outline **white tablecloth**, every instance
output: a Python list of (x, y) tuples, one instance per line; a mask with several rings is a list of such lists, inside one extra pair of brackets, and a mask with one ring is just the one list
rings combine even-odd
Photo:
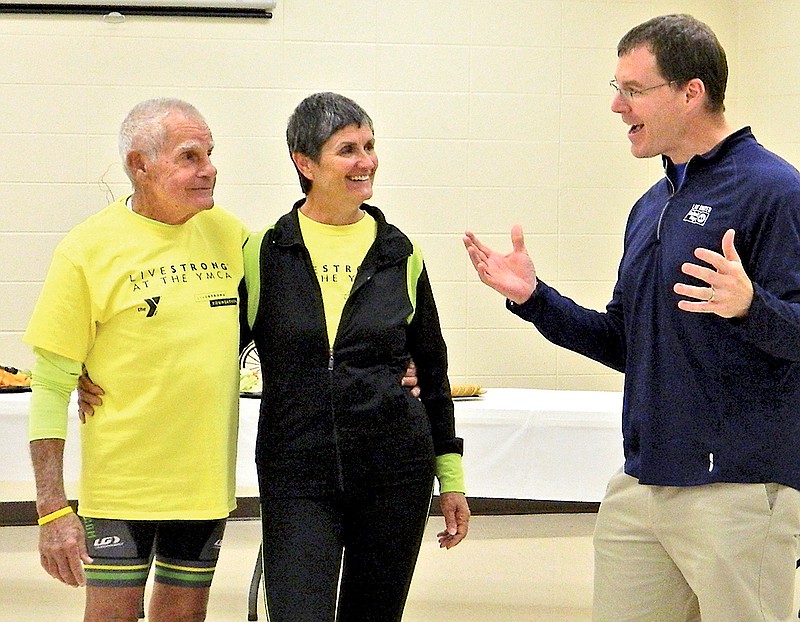
[(608, 479), (623, 463), (621, 424), (622, 394), (614, 392), (589, 392), (498, 388), (489, 390), (479, 401), (456, 401), (456, 432), (464, 438), (464, 465), (468, 495), (475, 497), (595, 502), (602, 499)]
[[(464, 464), (469, 497), (593, 502), (601, 500), (608, 479), (623, 462), (620, 426), (621, 394), (612, 392), (585, 392), (490, 388), (481, 398), (456, 401), (456, 428), (465, 443)], [(3, 449), (0, 453), (0, 501), (35, 499), (35, 491), (27, 441), (27, 416), (29, 393), (0, 394), (0, 437)], [(240, 427), (237, 469), (237, 497), (257, 496), (257, 484), (253, 460), (259, 400), (246, 398), (240, 401)], [(70, 407), (70, 421), (65, 456), (65, 479), (70, 496), (74, 496), (80, 461), (79, 455), (77, 407), (73, 401)]]

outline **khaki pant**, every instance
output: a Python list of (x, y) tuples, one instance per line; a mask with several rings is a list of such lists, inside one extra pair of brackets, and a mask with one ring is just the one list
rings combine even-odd
[(778, 484), (717, 484), (688, 487), (645, 486), (621, 471), (612, 477), (600, 508), (595, 529), (594, 622), (787, 622), (797, 620), (793, 605), (797, 552), (796, 536), (800, 531), (800, 491)]

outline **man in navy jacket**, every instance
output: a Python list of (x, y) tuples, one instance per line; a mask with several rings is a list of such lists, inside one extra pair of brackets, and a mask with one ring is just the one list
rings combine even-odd
[(630, 30), (619, 43), (612, 108), (628, 126), (632, 154), (638, 158), (662, 156), (666, 175), (638, 200), (629, 214), (617, 283), (605, 313), (581, 307), (538, 279), (519, 226), (512, 228), (513, 252), (497, 254), (468, 232), (463, 242), (482, 281), (507, 297), (509, 310), (534, 324), (547, 339), (625, 373), (623, 420), (625, 465), (611, 480), (598, 515), (595, 535), (594, 622), (718, 622), (789, 621), (792, 617), (797, 536), (800, 531), (800, 247), (800, 173), (757, 143), (748, 127), (734, 132), (723, 115), (727, 68), (724, 50), (708, 26), (685, 14), (657, 17)]

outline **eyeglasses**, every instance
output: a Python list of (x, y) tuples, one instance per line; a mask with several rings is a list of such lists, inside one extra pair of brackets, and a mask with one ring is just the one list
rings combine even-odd
[(620, 87), (616, 79), (612, 79), (609, 83), (612, 88), (626, 101), (630, 101), (639, 96), (647, 92), (664, 86), (671, 85), (677, 81), (674, 80), (666, 82), (650, 87), (643, 89), (624, 88)]

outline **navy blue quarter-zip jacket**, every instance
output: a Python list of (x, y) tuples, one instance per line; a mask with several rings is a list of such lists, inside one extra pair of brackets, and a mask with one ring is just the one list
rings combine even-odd
[[(300, 232), (297, 213), (302, 201), (261, 236), (253, 236), (247, 243), (259, 245), (246, 251), (247, 295), (257, 299), (243, 301), (242, 309), (250, 307), (249, 324), (259, 355), (264, 382), (256, 449), (256, 462), (262, 494), (290, 496), (323, 495), (342, 490), (356, 491), (432, 474), (434, 455), (462, 452), (462, 441), (455, 436), (453, 409), (447, 373), (446, 349), (427, 273), (410, 240), (399, 229), (387, 223), (380, 210), (365, 204), (361, 207), (377, 221), (376, 238), (360, 266), (342, 314), (334, 345), (328, 343), (320, 286)], [(412, 356), (417, 366), (421, 394), (418, 400), (400, 382)], [(257, 264), (247, 262), (249, 252), (257, 252)], [(414, 268), (414, 257), (421, 262)]]
[[(625, 373), (622, 421), (626, 472), (644, 484), (685, 486), (721, 482), (759, 483), (776, 482), (800, 489), (800, 175), (796, 169), (758, 144), (748, 127), (728, 137), (709, 152), (689, 159), (683, 184), (676, 190), (673, 164), (664, 157), (666, 175), (634, 204), (626, 228), (623, 253), (612, 298), (603, 313), (583, 308), (540, 281), (531, 299), (519, 306), (509, 302), (509, 310), (532, 322), (550, 340)], [(736, 231), (735, 245), (755, 291), (751, 309), (744, 320), (728, 320), (713, 314), (688, 313), (677, 308), (680, 297), (672, 291), (676, 282), (707, 285), (680, 272), (683, 262), (700, 263), (693, 251), (700, 246), (721, 253), (722, 236), (730, 227)]]

